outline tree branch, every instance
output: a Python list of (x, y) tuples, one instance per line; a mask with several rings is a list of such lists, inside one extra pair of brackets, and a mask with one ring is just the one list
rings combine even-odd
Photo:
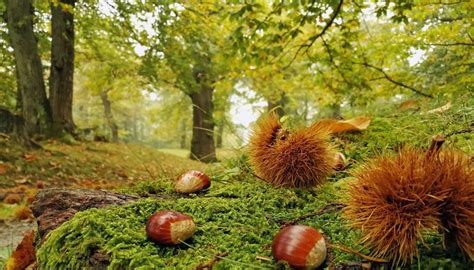
[(343, 0), (340, 0), (338, 5), (332, 15), (330, 19), (320, 33), (310, 38), (310, 42), (311, 43), (300, 46), (290, 61), (283, 69), (283, 70), (288, 68), (295, 60), (303, 48), (306, 48), (304, 52), (303, 53), (307, 52), (317, 39), (324, 35), (327, 30), (329, 29), (340, 12), (343, 2)]
[(381, 68), (374, 66), (365, 62), (365, 63), (352, 62), (352, 63), (365, 66), (376, 70), (382, 73), (387, 80), (396, 85), (410, 90), (416, 93), (425, 97), (433, 98), (433, 96), (429, 94), (427, 94), (419, 90), (418, 90), (411, 86), (409, 86), (401, 82), (395, 80), (390, 76)]
[(424, 45), (435, 46), (474, 46), (474, 43), (460, 42), (455, 42), (453, 43), (423, 43)]
[[(336, 69), (344, 81), (345, 82), (350, 86), (352, 86), (352, 83), (348, 81), (348, 80), (340, 69), (340, 67), (335, 63), (331, 50), (330, 46), (327, 43), (323, 37), (321, 37), (321, 39), (325, 48), (326, 48), (327, 54), (328, 52), (329, 59), (331, 63)], [(359, 88), (360, 90), (360, 87)]]

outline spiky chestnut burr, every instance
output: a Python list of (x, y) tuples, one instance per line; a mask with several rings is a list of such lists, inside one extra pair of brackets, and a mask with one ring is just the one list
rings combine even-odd
[(321, 265), (325, 260), (327, 251), (325, 241), (321, 234), (315, 229), (311, 227), (303, 225), (292, 225), (284, 228), (278, 232), (272, 243), (272, 254), (277, 261), (286, 261), (292, 267), (298, 269), (314, 269)]
[(364, 166), (354, 175), (358, 180), (349, 187), (349, 199), (343, 213), (352, 227), (360, 229), (363, 235), (362, 241), (367, 247), (372, 249), (373, 255), (389, 259), (396, 264), (404, 264), (412, 260), (413, 256), (418, 255), (417, 242), (421, 237), (422, 229), (436, 227), (439, 210), (439, 203), (441, 199), (433, 196), (433, 187), (443, 172), (421, 151), (410, 148), (405, 148), (395, 156), (378, 157)]
[(208, 176), (202, 172), (194, 170), (191, 170), (179, 176), (177, 181), (175, 185), (175, 190), (180, 193), (193, 193), (206, 188), (210, 187), (211, 183)]
[(168, 245), (175, 245), (180, 243), (191, 237), (194, 233), (196, 229), (195, 223), (193, 221), (192, 217), (178, 212), (172, 211), (159, 211), (152, 215), (148, 220), (146, 224), (146, 233), (148, 238), (153, 241), (161, 244)]
[(444, 236), (445, 247), (453, 254), (459, 253), (459, 249), (474, 260), (474, 166), (468, 155), (451, 149), (442, 151), (430, 158), (430, 161), (443, 172), (433, 188), (432, 195), (439, 199), (439, 226)]
[(333, 170), (335, 163), (334, 157), (335, 153), (328, 141), (328, 132), (319, 126), (315, 126), (300, 129), (295, 132), (290, 132), (282, 127), (276, 114), (269, 114), (257, 122), (250, 139), (248, 148), (249, 152), (250, 162), (256, 173), (259, 177), (276, 186), (304, 188), (305, 187), (312, 187), (323, 183), (327, 177)]

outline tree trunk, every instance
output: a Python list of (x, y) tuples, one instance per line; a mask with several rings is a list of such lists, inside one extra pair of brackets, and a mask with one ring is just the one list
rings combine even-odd
[(335, 103), (330, 106), (331, 112), (331, 118), (336, 119), (343, 119), (341, 113), (341, 108), (339, 103)]
[(14, 50), (17, 79), (18, 94), (21, 98), (21, 110), (24, 120), (25, 130), (29, 136), (37, 134), (45, 134), (49, 131), (51, 124), (51, 117), (49, 104), (46, 94), (43, 76), (41, 60), (39, 55), (36, 41), (33, 30), (33, 8), (31, 0), (7, 0), (7, 26), (11, 40), (11, 44)]
[(50, 97), (49, 97), (51, 108), (53, 124), (53, 128), (56, 134), (64, 132), (73, 133), (75, 127), (72, 115), (73, 91), (74, 55), (74, 16), (71, 10), (66, 10), (62, 7), (65, 4), (72, 7), (75, 5), (75, 0), (61, 0), (58, 4), (51, 3), (52, 25), (51, 69), (50, 70), (49, 88)]
[(118, 127), (113, 117), (112, 113), (110, 100), (108, 98), (108, 91), (103, 91), (99, 93), (104, 107), (104, 114), (108, 125), (111, 131), (112, 137), (112, 141), (117, 143), (119, 139), (118, 134)]
[(217, 160), (215, 151), (214, 136), (213, 104), (212, 102), (213, 96), (213, 88), (205, 83), (203, 81), (200, 85), (200, 89), (198, 92), (194, 92), (190, 94), (193, 106), (193, 128), (191, 144), (191, 158), (205, 162), (214, 162)]
[(181, 120), (180, 129), (181, 134), (180, 141), (180, 147), (181, 149), (185, 149), (186, 147), (186, 142), (187, 138), (186, 133), (186, 122), (183, 118), (183, 120)]
[(218, 148), (222, 148), (223, 142), (224, 124), (224, 119), (220, 119), (222, 120), (218, 121), (217, 135), (216, 142), (216, 147)]

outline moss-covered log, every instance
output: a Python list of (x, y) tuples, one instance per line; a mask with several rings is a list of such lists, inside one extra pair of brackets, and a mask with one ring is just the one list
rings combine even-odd
[(38, 232), (40, 237), (43, 238), (50, 231), (56, 228), (76, 214), (77, 212), (86, 210), (92, 208), (101, 208), (113, 205), (123, 205), (128, 203), (137, 199), (137, 197), (113, 192), (96, 190), (78, 189), (45, 189), (38, 193), (31, 207), (34, 215), (37, 219), (38, 223)]

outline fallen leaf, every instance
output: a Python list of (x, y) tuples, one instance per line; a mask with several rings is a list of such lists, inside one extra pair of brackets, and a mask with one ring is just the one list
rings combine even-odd
[(33, 220), (34, 218), (32, 211), (29, 207), (25, 206), (21, 206), (17, 208), (14, 213), (15, 217), (19, 220)]
[(34, 153), (30, 154), (26, 153), (28, 154), (24, 154), (23, 158), (27, 161), (32, 161), (37, 160), (37, 156)]
[(7, 164), (0, 163), (0, 175), (6, 174), (6, 172), (7, 172), (9, 168)]
[(404, 110), (413, 109), (418, 110), (419, 108), (419, 103), (418, 101), (414, 99), (411, 99), (403, 102), (399, 105), (399, 109)]
[(436, 113), (442, 113), (448, 110), (452, 107), (452, 104), (450, 100), (448, 103), (440, 107), (430, 110), (426, 112), (427, 114)]
[(14, 270), (25, 269), (29, 265), (34, 262), (36, 258), (36, 254), (35, 249), (33, 245), (34, 239), (35, 234), (33, 229), (25, 234), (23, 239), (12, 254), (8, 260), (6, 266), (6, 270)]
[(370, 123), (371, 119), (367, 117), (357, 117), (347, 120), (346, 120), (323, 119), (313, 124), (313, 127), (320, 127), (328, 129), (331, 134), (366, 130)]
[(117, 174), (118, 176), (126, 179), (127, 177), (128, 179), (128, 175), (125, 171), (121, 170), (117, 172)]

